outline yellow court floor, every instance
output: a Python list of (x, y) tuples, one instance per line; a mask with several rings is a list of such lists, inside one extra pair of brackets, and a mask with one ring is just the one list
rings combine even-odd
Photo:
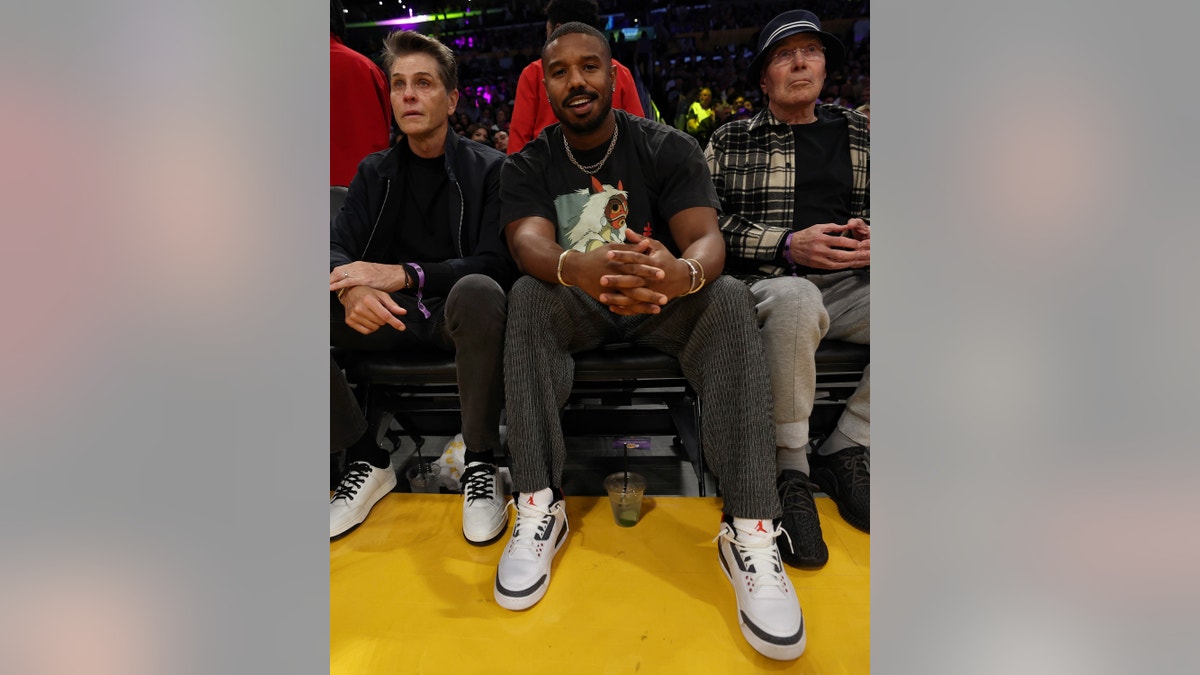
[(737, 623), (734, 594), (718, 563), (715, 542), (720, 516), (720, 499), (693, 497), (646, 497), (641, 523), (630, 529), (615, 525), (606, 497), (567, 497), (570, 536), (554, 562), (549, 590), (540, 603), (521, 613), (499, 608), (492, 595), (495, 567), (508, 535), (486, 548), (471, 546), (461, 535), (461, 496), (455, 495), (389, 493), (374, 508), (364, 524), (330, 544), (330, 675), (397, 673), (644, 674), (774, 672), (859, 675), (869, 673), (869, 603), (870, 537), (843, 522), (830, 498), (816, 498), (830, 558), (824, 569), (809, 572), (787, 567), (801, 602), (808, 633), (806, 653), (793, 663), (781, 663), (762, 657), (744, 640)]

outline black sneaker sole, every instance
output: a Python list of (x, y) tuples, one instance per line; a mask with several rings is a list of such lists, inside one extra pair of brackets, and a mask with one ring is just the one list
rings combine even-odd
[(810, 570), (821, 569), (828, 563), (828, 552), (824, 557), (820, 558), (804, 559), (799, 556), (788, 553), (784, 551), (784, 547), (780, 545), (780, 556), (784, 563), (794, 568)]
[(869, 524), (869, 519), (865, 520), (849, 512), (843, 508), (841, 503), (838, 503), (838, 512), (846, 522), (864, 533), (870, 533)]
[(482, 547), (490, 545), (496, 542), (509, 532), (509, 522), (506, 518), (505, 524), (495, 536), (487, 540), (479, 541), (475, 541), (463, 535), (466, 541), (473, 546)]
[(780, 537), (777, 541), (781, 559), (786, 564), (792, 567), (810, 570), (823, 568), (828, 563), (828, 550), (826, 549), (823, 556), (811, 558), (804, 558), (793, 552), (788, 548), (786, 537)]

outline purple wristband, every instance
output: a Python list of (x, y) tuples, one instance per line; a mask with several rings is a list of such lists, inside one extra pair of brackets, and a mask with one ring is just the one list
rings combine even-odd
[(785, 259), (792, 269), (792, 275), (796, 277), (796, 264), (791, 254), (791, 244), (793, 236), (796, 233), (794, 231), (789, 233), (785, 239), (785, 244), (783, 254)]
[(417, 290), (416, 295), (418, 308), (426, 319), (430, 318), (431, 314), (423, 303), (423, 287), (425, 279), (423, 270), (417, 263), (407, 263), (409, 267), (413, 268), (417, 274)]

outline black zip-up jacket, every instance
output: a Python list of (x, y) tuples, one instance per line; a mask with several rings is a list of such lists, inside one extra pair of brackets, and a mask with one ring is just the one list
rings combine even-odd
[[(454, 283), (468, 274), (479, 273), (492, 277), (507, 291), (516, 277), (516, 269), (499, 222), (499, 177), (505, 154), (489, 146), (464, 138), (448, 129), (445, 149), (445, 165), (452, 189), (447, 191), (453, 242), (459, 257), (441, 261), (400, 261), (418, 263), (426, 276), (422, 290), (425, 296), (446, 297)], [(344, 205), (331, 222), (330, 269), (355, 261), (382, 262), (396, 232), (407, 224), (402, 222), (403, 195), (407, 194), (400, 170), (403, 159), (412, 152), (406, 138), (401, 138), (393, 148), (368, 155), (360, 163), (349, 187)]]

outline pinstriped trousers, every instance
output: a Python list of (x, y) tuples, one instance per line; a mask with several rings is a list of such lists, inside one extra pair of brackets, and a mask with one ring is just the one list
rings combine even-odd
[(573, 385), (574, 365), (572, 354), (615, 342), (627, 341), (673, 355), (702, 402), (701, 435), (705, 460), (719, 478), (726, 515), (748, 518), (779, 518), (781, 509), (775, 486), (775, 440), (769, 379), (752, 296), (744, 283), (723, 275), (695, 294), (670, 301), (659, 314), (625, 317), (613, 313), (578, 288), (549, 284), (525, 275), (510, 290), (504, 357), (509, 464), (517, 491), (532, 492), (548, 487), (561, 487), (566, 452), (560, 416)]

